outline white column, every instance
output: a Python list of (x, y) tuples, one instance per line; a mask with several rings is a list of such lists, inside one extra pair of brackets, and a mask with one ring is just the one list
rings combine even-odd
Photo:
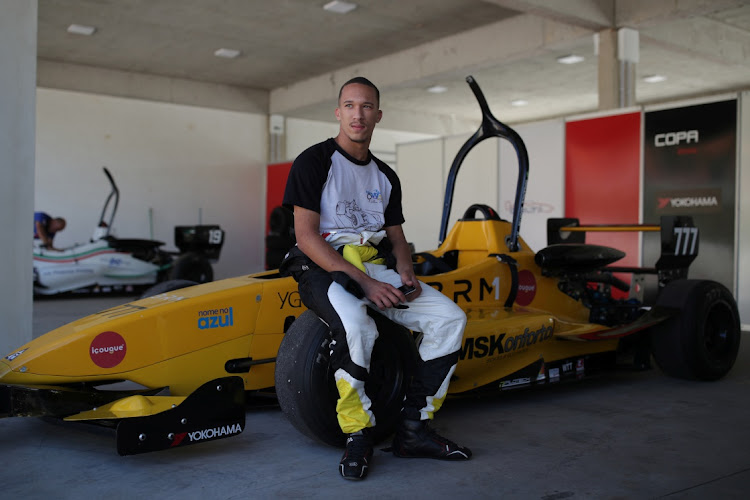
[(286, 160), (286, 147), (285, 116), (278, 114), (271, 114), (269, 117), (269, 163), (278, 163)]
[(604, 110), (635, 106), (635, 68), (639, 58), (639, 31), (627, 28), (622, 28), (618, 30), (611, 29), (600, 31), (596, 37), (598, 56), (598, 83), (599, 109)]
[(32, 250), (34, 195), (36, 68), (37, 0), (0, 0), (0, 95), (0, 227), (2, 234), (0, 241), (0, 265), (2, 269), (0, 284), (0, 358), (32, 339)]

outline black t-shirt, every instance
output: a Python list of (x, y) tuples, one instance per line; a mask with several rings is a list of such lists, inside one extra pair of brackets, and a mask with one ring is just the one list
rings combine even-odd
[(367, 162), (358, 161), (339, 148), (334, 139), (329, 139), (307, 149), (297, 157), (292, 166), (288, 179), (283, 201), (284, 206), (291, 209), (296, 205), (320, 213), (320, 232), (326, 240), (335, 247), (345, 244), (378, 244), (384, 234), (383, 227), (399, 225), (404, 222), (401, 203), (401, 186), (396, 173), (386, 164), (369, 153)]

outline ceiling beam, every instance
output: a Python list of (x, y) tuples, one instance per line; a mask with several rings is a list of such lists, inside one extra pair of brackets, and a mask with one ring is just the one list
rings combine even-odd
[(492, 3), (502, 7), (529, 14), (533, 14), (548, 19), (595, 31), (615, 27), (615, 0), (557, 0), (553, 1), (545, 0), (483, 0), (488, 3)]
[(728, 25), (721, 21), (703, 17), (698, 18), (685, 19), (657, 27), (641, 29), (641, 43), (653, 44), (677, 53), (688, 54), (692, 57), (703, 59), (715, 63), (722, 63), (729, 66), (750, 67), (750, 32)]
[(591, 31), (531, 15), (521, 15), (515, 17), (448, 37), (383, 57), (368, 61), (272, 90), (270, 94), (269, 112), (285, 115), (291, 114), (299, 109), (324, 103), (334, 104), (341, 85), (351, 78), (358, 75), (368, 76), (375, 80), (382, 91), (390, 89), (409, 87), (426, 87), (435, 79), (449, 77), (462, 79), (471, 72), (537, 54), (541, 51), (567, 46), (591, 35)]
[(615, 17), (618, 27), (645, 27), (650, 25), (672, 21), (682, 18), (697, 17), (744, 6), (748, 0), (690, 0), (668, 1), (642, 0), (620, 0), (615, 3)]
[(163, 102), (253, 113), (268, 114), (268, 91), (221, 84), (205, 82), (83, 65), (38, 59), (37, 64), (37, 86), (41, 87)]

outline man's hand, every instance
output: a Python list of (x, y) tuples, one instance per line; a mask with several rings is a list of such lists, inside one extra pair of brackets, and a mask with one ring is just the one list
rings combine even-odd
[(393, 286), (387, 283), (378, 281), (368, 277), (367, 279), (359, 282), (365, 292), (366, 297), (377, 307), (381, 310), (388, 308), (397, 306), (402, 303), (407, 301), (408, 299), (402, 292)]
[(385, 228), (386, 234), (392, 245), (393, 254), (396, 258), (396, 270), (399, 274), (401, 278), (402, 284), (413, 286), (416, 290), (404, 298), (409, 302), (420, 296), (422, 290), (414, 272), (410, 249), (404, 235), (402, 227), (398, 226), (389, 226)]
[(318, 213), (295, 205), (294, 210), (296, 236), (299, 248), (320, 267), (329, 272), (338, 271), (343, 271), (358, 283), (362, 288), (366, 297), (377, 307), (382, 310), (413, 300), (421, 294), (421, 288), (413, 270), (409, 249), (400, 226), (386, 227), (386, 232), (391, 240), (397, 261), (397, 269), (403, 284), (412, 286), (417, 289), (407, 297), (402, 292), (392, 285), (374, 279), (347, 261), (326, 242), (319, 233), (319, 227), (320, 217)]
[(415, 275), (411, 266), (404, 272), (400, 273), (401, 279), (403, 284), (411, 286), (415, 288), (415, 291), (405, 296), (407, 301), (411, 301), (420, 296), (422, 291), (421, 286)]

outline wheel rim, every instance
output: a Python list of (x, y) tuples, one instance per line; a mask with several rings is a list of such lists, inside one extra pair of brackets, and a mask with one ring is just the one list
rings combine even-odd
[(728, 305), (722, 302), (715, 304), (707, 316), (704, 330), (704, 345), (705, 351), (710, 360), (715, 361), (722, 361), (733, 352), (735, 326), (733, 317), (732, 310)]

